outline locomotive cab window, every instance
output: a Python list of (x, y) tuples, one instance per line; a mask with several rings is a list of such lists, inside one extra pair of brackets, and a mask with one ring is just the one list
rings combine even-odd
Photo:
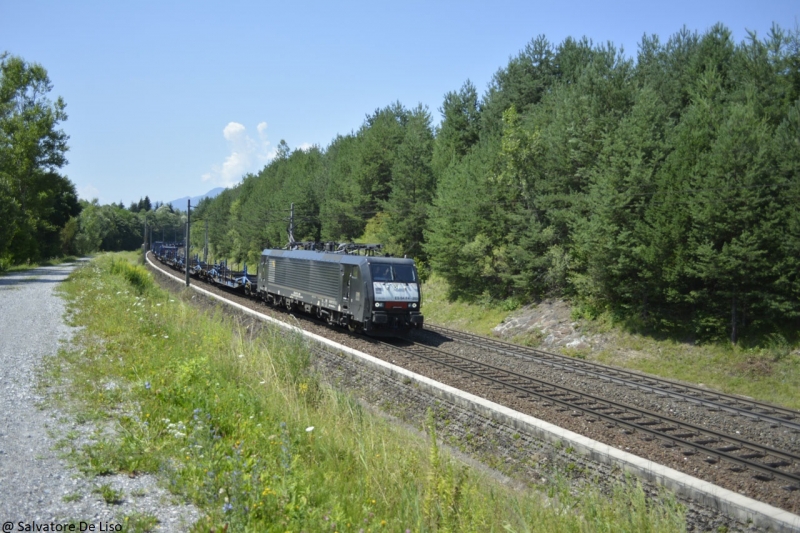
[(388, 282), (390, 281), (408, 283), (412, 283), (417, 281), (415, 271), (412, 265), (405, 265), (379, 264), (372, 263), (370, 268), (373, 281), (380, 282)]

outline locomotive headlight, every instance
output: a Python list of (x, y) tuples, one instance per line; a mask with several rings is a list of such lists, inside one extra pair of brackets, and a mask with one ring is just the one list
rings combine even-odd
[(412, 309), (416, 309), (417, 307), (417, 303), (411, 303), (411, 307)]
[(378, 308), (382, 308), (384, 305), (384, 303), (382, 302), (375, 302), (375, 307)]

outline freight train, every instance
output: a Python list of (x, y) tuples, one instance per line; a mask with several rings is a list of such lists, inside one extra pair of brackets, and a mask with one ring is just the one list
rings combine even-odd
[[(414, 329), (422, 329), (424, 320), (420, 307), (421, 303), (420, 281), (414, 260), (379, 255), (382, 246), (345, 243), (292, 243), (288, 249), (266, 249), (262, 252), (256, 275), (248, 273), (247, 266), (241, 271), (229, 269), (226, 263), (208, 264), (196, 257), (188, 261), (191, 275), (258, 299), (269, 305), (311, 314), (333, 325), (344, 326), (352, 331), (375, 335), (404, 336)], [(180, 243), (172, 244), (156, 242), (151, 249), (158, 260), (178, 270), (185, 271), (184, 249)]]

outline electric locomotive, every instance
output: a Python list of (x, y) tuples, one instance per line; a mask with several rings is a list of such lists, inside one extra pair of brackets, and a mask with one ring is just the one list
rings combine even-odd
[(313, 314), (329, 323), (348, 327), (352, 331), (359, 331), (375, 335), (402, 335), (413, 329), (422, 329), (424, 320), (420, 310), (421, 297), (419, 277), (413, 259), (354, 254), (331, 251), (266, 249), (262, 252), (257, 281), (257, 295), (267, 303)]

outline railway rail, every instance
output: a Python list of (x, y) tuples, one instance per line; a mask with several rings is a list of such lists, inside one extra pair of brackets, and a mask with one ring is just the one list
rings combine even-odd
[(525, 375), (420, 344), (403, 347), (377, 340), (374, 342), (471, 376), (479, 378), (494, 385), (511, 390), (521, 395), (535, 397), (540, 401), (549, 402), (571, 411), (573, 416), (589, 415), (603, 421), (610, 427), (620, 427), (627, 431), (638, 431), (648, 439), (658, 439), (665, 448), (681, 447), (683, 455), (706, 454), (705, 462), (713, 463), (726, 461), (732, 470), (748, 469), (761, 481), (781, 480), (788, 483), (781, 488), (791, 491), (800, 490), (800, 456), (782, 451), (673, 419), (644, 409), (622, 404), (550, 383)]
[[(428, 331), (417, 331), (408, 342), (421, 341), (409, 347), (401, 347), (328, 327), (310, 317), (298, 315), (303, 327), (341, 343), (449, 384), (623, 449), (633, 448), (643, 457), (694, 475), (795, 513), (800, 507), (800, 454), (794, 445), (798, 413), (767, 404), (729, 396), (752, 407), (744, 411), (753, 423), (747, 435), (735, 436), (743, 426), (730, 426), (735, 417), (719, 417), (733, 412), (731, 405), (717, 402), (717, 396), (726, 402), (727, 395), (599, 364), (557, 355), (436, 326), (425, 325), (433, 336), (444, 340), (456, 354), (424, 345)], [(630, 406), (643, 405), (661, 411), (659, 402), (652, 398), (667, 398), (677, 406), (686, 401), (695, 407), (702, 404), (708, 416), (690, 416), (680, 422), (664, 411), (659, 413)], [(264, 310), (262, 305), (217, 285), (199, 282), (225, 298), (259, 310)], [(533, 378), (536, 366), (546, 361), (555, 372), (572, 378), (549, 382)], [(579, 387), (584, 374), (598, 385), (581, 392), (568, 388), (574, 385)], [(486, 363), (471, 360), (452, 366), (446, 365), (465, 353)], [(632, 393), (606, 395), (607, 384)], [(780, 438), (771, 438), (770, 431), (781, 431)], [(757, 419), (782, 429), (771, 429)]]
[(766, 403), (709, 390), (703, 388), (645, 375), (622, 369), (552, 353), (435, 325), (426, 325), (427, 329), (456, 341), (474, 346), (506, 356), (532, 361), (568, 372), (572, 372), (641, 390), (658, 395), (703, 406), (712, 411), (721, 411), (768, 423), (774, 428), (784, 427), (796, 432), (800, 432), (800, 412)]

